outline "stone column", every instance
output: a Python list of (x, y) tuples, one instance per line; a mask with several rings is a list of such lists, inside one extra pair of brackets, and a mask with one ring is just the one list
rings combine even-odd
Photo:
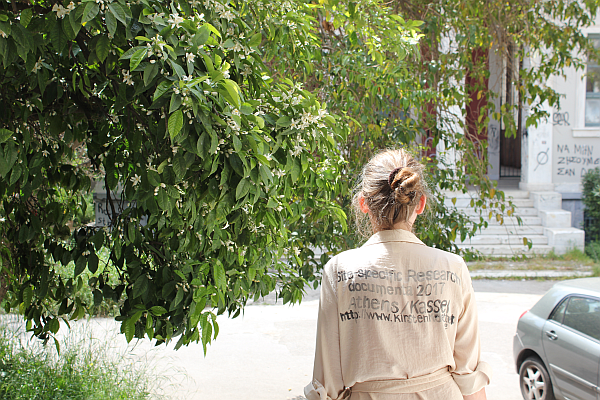
[[(552, 117), (553, 109), (545, 102), (542, 108), (548, 113), (548, 118), (540, 120), (537, 126), (531, 126), (525, 129), (522, 135), (522, 156), (521, 179), (519, 186), (520, 189), (530, 191), (554, 191), (554, 186), (552, 179), (553, 132)], [(525, 59), (523, 63), (523, 69), (529, 69), (537, 60)], [(529, 110), (525, 107), (523, 114), (523, 122), (525, 122)], [(545, 84), (552, 86), (552, 82), (550, 81)]]
[[(501, 104), (502, 83), (502, 79), (504, 71), (503, 64), (503, 60), (501, 55), (497, 53), (497, 49), (496, 46), (489, 52), (489, 65), (490, 77), (488, 83), (488, 88), (492, 96), (489, 102), (493, 103), (493, 107), (490, 107), (489, 114), (491, 117), (495, 111), (499, 112)], [(501, 126), (500, 122), (490, 117), (487, 134), (488, 148), (488, 177), (492, 180), (498, 180), (500, 177), (500, 142)]]

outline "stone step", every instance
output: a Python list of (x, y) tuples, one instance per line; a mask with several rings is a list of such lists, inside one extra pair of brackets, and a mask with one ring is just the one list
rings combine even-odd
[(547, 254), (554, 249), (552, 246), (546, 245), (534, 245), (530, 250), (528, 246), (518, 245), (473, 245), (459, 244), (458, 248), (471, 248), (479, 252), (484, 255), (490, 256), (507, 257), (524, 254), (524, 255)]
[(548, 245), (548, 238), (543, 235), (511, 235), (503, 234), (505, 235), (498, 234), (494, 235), (484, 234), (480, 234), (468, 239), (463, 242), (457, 241), (457, 244), (472, 245), (523, 245), (523, 239), (524, 237), (531, 241), (535, 245)]
[[(534, 208), (516, 208), (513, 215), (524, 216), (538, 216), (538, 210)], [(470, 208), (459, 208), (459, 210), (463, 212), (469, 216), (478, 216), (479, 214), (474, 209)], [(489, 216), (489, 210), (483, 210), (482, 214), (485, 218)], [(503, 215), (507, 218), (506, 210)]]
[(491, 235), (543, 235), (544, 231), (544, 227), (540, 225), (536, 226), (532, 226), (524, 225), (520, 226), (516, 225), (491, 225), (486, 228), (482, 228), (482, 230), (476, 234)]
[[(457, 199), (476, 198), (477, 196), (476, 192), (472, 191), (465, 193), (454, 191), (444, 191), (445, 198), (449, 198), (456, 197)], [(505, 198), (518, 199), (528, 199), (530, 195), (528, 191), (516, 190), (504, 190)]]
[[(518, 222), (516, 217), (510, 217), (504, 216), (502, 225), (494, 216), (491, 220), (487, 220), (487, 216), (483, 217), (488, 223), (490, 225), (498, 225), (515, 226), (519, 226)], [(542, 222), (541, 218), (536, 216), (521, 216), (522, 225), (531, 226), (541, 226)]]
[[(458, 208), (471, 208), (471, 198), (456, 198), (456, 204), (452, 203), (452, 198), (444, 198), (444, 205), (448, 207), (454, 206)], [(511, 200), (517, 209), (524, 208), (532, 208), (534, 205), (533, 200), (528, 198), (518, 198)], [(504, 202), (507, 204), (508, 206), (508, 202)]]

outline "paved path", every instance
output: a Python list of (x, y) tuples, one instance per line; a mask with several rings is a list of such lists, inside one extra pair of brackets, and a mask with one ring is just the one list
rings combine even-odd
[[(303, 387), (310, 379), (312, 371), (318, 300), (318, 291), (310, 291), (301, 305), (291, 307), (273, 303), (274, 298), (268, 298), (263, 302), (248, 306), (243, 316), (233, 320), (219, 316), (220, 333), (218, 338), (208, 349), (208, 355), (204, 357), (201, 345), (193, 345), (175, 352), (171, 346), (154, 348), (146, 341), (142, 341), (128, 353), (133, 357), (139, 357), (170, 375), (159, 385), (175, 399), (264, 400), (302, 400)], [(479, 311), (482, 342), (482, 358), (491, 363), (494, 369), (493, 383), (488, 389), (488, 400), (521, 400), (518, 384), (518, 377), (513, 367), (512, 343), (517, 321), (522, 312), (530, 308), (554, 282), (548, 281), (518, 281), (478, 280), (474, 282)], [(112, 345), (125, 347), (123, 335), (115, 336), (115, 323), (110, 319), (96, 319), (90, 322), (99, 336), (116, 337)]]
[[(318, 291), (309, 291), (301, 305), (289, 306), (275, 303), (273, 297), (269, 297), (260, 302), (248, 306), (244, 315), (236, 319), (229, 319), (223, 316), (218, 318), (220, 329), (219, 337), (209, 348), (205, 358), (201, 345), (194, 345), (174, 351), (172, 346), (153, 347), (147, 340), (138, 342), (135, 346), (127, 346), (123, 335), (117, 334), (118, 326), (112, 319), (94, 319), (79, 326), (87, 324), (83, 331), (105, 341), (111, 350), (144, 366), (163, 375), (156, 381), (158, 393), (170, 394), (171, 399), (268, 400), (302, 400), (303, 387), (310, 381), (312, 373), (318, 301)], [(474, 284), (479, 311), (482, 343), (482, 358), (491, 363), (495, 373), (492, 385), (488, 389), (488, 400), (521, 400), (518, 384), (518, 377), (514, 370), (512, 352), (512, 343), (517, 321), (522, 312), (531, 307), (554, 282), (550, 281), (523, 281), (475, 280)]]

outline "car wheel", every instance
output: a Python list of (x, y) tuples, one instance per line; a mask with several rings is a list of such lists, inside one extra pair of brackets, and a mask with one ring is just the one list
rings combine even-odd
[(521, 392), (525, 400), (555, 400), (551, 381), (547, 371), (541, 360), (535, 357), (530, 357), (525, 360), (521, 366), (519, 373)]

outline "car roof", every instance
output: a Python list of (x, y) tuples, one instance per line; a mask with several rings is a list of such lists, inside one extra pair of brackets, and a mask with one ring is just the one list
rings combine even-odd
[(554, 285), (554, 287), (567, 290), (572, 289), (574, 293), (578, 293), (587, 294), (586, 292), (590, 292), (589, 294), (596, 295), (600, 295), (600, 277), (592, 277), (588, 278), (584, 278), (562, 281)]
[(600, 277), (591, 277), (562, 281), (557, 283), (531, 308), (530, 312), (542, 317), (547, 318), (556, 305), (566, 296), (572, 294), (588, 295), (589, 296), (600, 297)]

